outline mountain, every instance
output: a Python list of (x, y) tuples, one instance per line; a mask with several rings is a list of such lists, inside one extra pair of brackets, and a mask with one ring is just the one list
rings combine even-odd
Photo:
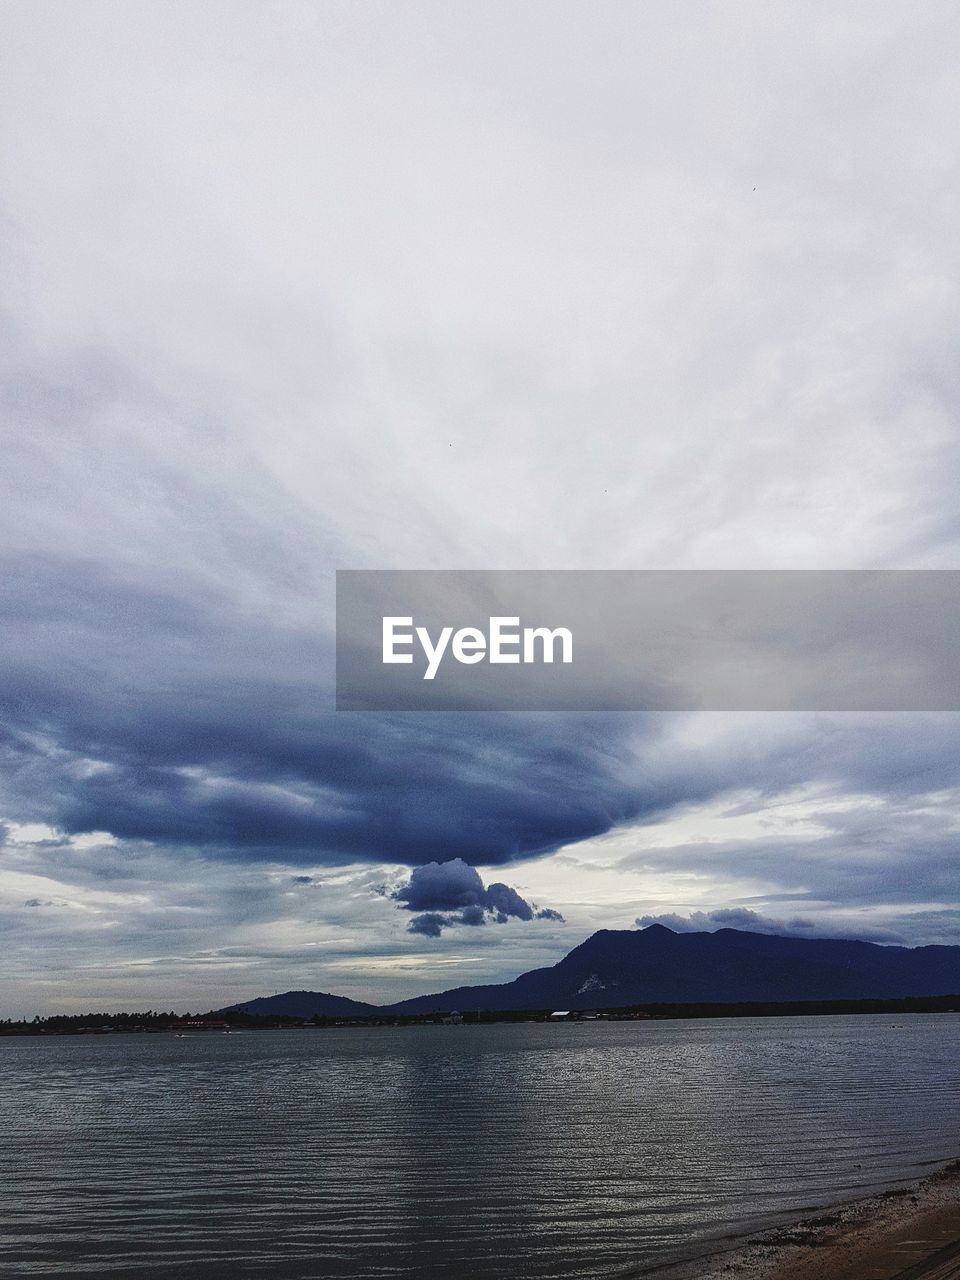
[(283, 1016), (308, 1018), (316, 1015), (330, 1017), (376, 1015), (379, 1011), (376, 1006), (327, 993), (298, 990), (266, 997), (259, 997), (232, 1006), (220, 1012), (239, 1011), (256, 1015)]
[(552, 967), (528, 971), (509, 983), (456, 988), (378, 1008), (343, 1000), (349, 1009), (335, 1009), (324, 1003), (341, 999), (320, 993), (298, 992), (251, 1001), (234, 1007), (251, 1012), (311, 1016), (315, 1013), (393, 1013), (416, 1014), (453, 1010), (579, 1009), (662, 1003), (718, 1003), (877, 999), (960, 994), (960, 946), (900, 947), (857, 941), (798, 938), (727, 929), (711, 933), (675, 933), (660, 924), (640, 930), (599, 930)]
[(655, 1003), (718, 1003), (882, 998), (960, 993), (960, 947), (895, 948), (866, 942), (794, 938), (725, 929), (712, 933), (676, 933), (658, 924), (639, 931), (598, 931), (551, 968), (531, 971), (506, 984), (460, 988), (392, 1005), (393, 1011), (415, 1013), (453, 1007), (504, 1010), (522, 1008), (582, 1008)]

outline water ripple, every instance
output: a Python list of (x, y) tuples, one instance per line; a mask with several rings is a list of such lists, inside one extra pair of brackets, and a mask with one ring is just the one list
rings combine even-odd
[(339, 1280), (501, 1280), (518, 1275), (564, 1280), (612, 1275), (681, 1254), (725, 1233), (775, 1222), (806, 1208), (893, 1184), (957, 1154), (960, 1143), (960, 1017), (921, 1016), (824, 1018), (283, 1032), (177, 1038), (164, 1035), (0, 1040), (0, 1271), (21, 1276), (272, 1278)]

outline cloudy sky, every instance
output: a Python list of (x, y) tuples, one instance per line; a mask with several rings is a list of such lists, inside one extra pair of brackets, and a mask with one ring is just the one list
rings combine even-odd
[(551, 963), (592, 930), (661, 918), (677, 928), (747, 926), (913, 942), (959, 942), (960, 718), (949, 715), (355, 715), (333, 711), (333, 570), (339, 568), (960, 568), (957, 263), (960, 17), (953, 2), (676, 3), (251, 1), (9, 0), (0, 9), (0, 308), (2, 379), (0, 715), (0, 1016), (109, 1007), (201, 1008), (297, 986), (386, 1000)]

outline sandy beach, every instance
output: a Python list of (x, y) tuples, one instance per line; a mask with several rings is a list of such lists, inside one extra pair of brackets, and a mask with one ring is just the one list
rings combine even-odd
[(960, 1160), (907, 1187), (849, 1202), (790, 1225), (754, 1236), (733, 1247), (678, 1265), (650, 1271), (661, 1280), (890, 1280), (960, 1280)]

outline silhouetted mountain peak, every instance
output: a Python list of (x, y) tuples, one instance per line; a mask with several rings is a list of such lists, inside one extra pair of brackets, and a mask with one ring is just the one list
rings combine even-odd
[[(676, 932), (659, 923), (642, 929), (596, 931), (553, 966), (526, 972), (511, 982), (455, 989), (383, 1007), (385, 1012), (421, 1013), (467, 1007), (491, 1010), (610, 1007), (664, 1003), (731, 1003), (877, 999), (960, 994), (960, 946), (910, 948), (843, 939), (812, 939), (726, 928), (713, 932)], [(235, 1006), (252, 1012), (311, 1014), (372, 1013), (376, 1008), (322, 993), (292, 992)]]

